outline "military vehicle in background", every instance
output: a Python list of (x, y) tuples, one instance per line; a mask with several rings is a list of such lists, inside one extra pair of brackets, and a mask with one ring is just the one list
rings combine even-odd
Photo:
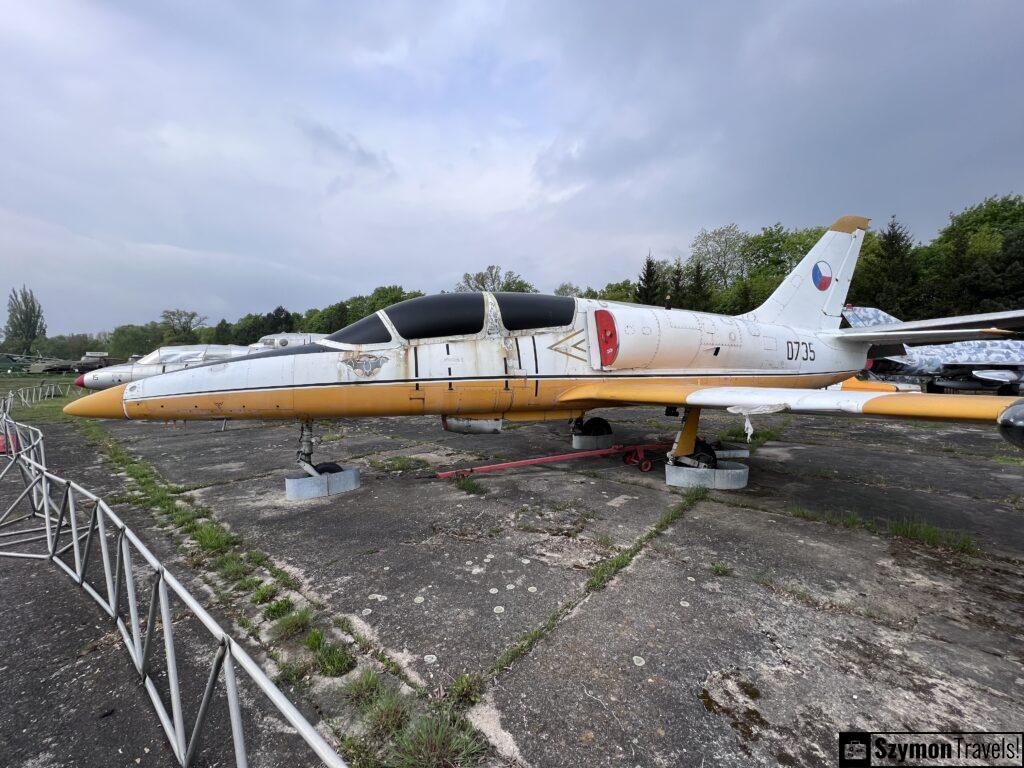
[(47, 358), (33, 361), (28, 368), (28, 373), (35, 374), (74, 373), (81, 373), (95, 370), (108, 365), (112, 362), (106, 352), (86, 352), (78, 361)]

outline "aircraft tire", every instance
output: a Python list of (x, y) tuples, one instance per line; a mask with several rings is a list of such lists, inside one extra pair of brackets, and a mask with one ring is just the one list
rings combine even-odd
[(608, 421), (600, 417), (593, 417), (586, 420), (582, 425), (581, 433), (586, 436), (595, 436), (608, 435), (612, 434), (612, 429)]

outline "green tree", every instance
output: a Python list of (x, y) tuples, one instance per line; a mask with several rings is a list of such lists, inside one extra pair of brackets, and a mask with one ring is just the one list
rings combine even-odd
[(634, 290), (634, 298), (637, 303), (647, 305), (659, 305), (664, 294), (659, 266), (649, 253), (643, 265)]
[(211, 343), (224, 345), (232, 343), (232, 325), (225, 319), (221, 319), (213, 329), (212, 339)]
[(499, 265), (489, 265), (485, 270), (475, 273), (465, 273), (462, 280), (454, 288), (455, 292), (471, 292), (480, 291), (538, 293), (537, 289), (520, 275), (510, 270), (503, 273)]
[(609, 283), (599, 291), (596, 297), (603, 300), (633, 303), (636, 292), (636, 286), (634, 282), (628, 278), (616, 283)]
[[(920, 305), (919, 271), (916, 251), (910, 230), (893, 216), (885, 227), (877, 236), (877, 243), (865, 257), (862, 267), (867, 285), (871, 288), (870, 306), (875, 306), (901, 319), (909, 319), (917, 315)], [(863, 289), (859, 285), (856, 297), (860, 299)]]
[(701, 260), (691, 258), (683, 269), (683, 288), (681, 301), (677, 306), (695, 311), (706, 312), (711, 310), (714, 297), (714, 290), (711, 277)]
[(45, 337), (46, 329), (42, 307), (32, 291), (24, 285), (19, 289), (12, 289), (8, 299), (8, 316), (4, 331), (4, 347), (6, 351), (18, 353), (29, 353), (35, 343)]
[(107, 348), (109, 355), (115, 359), (126, 360), (133, 355), (145, 355), (159, 347), (163, 344), (165, 329), (160, 323), (151, 322), (144, 325), (134, 325), (130, 324), (119, 326), (111, 333)]
[(583, 293), (582, 289), (574, 284), (569, 282), (562, 282), (554, 291), (554, 295), (568, 297), (578, 297)]
[(988, 275), (995, 274), (993, 267), (1001, 259), (1003, 241), (1010, 234), (1024, 225), (1024, 198), (1020, 195), (1008, 195), (1000, 197), (991, 197), (956, 214), (951, 214), (949, 223), (929, 245), (919, 249), (918, 258), (923, 300), (916, 316), (921, 317), (964, 314), (978, 311), (974, 297), (976, 292), (984, 290), (989, 305), (1004, 305), (1008, 299), (1001, 296), (998, 284), (994, 287), (981, 285)]
[(310, 311), (307, 316), (302, 327), (303, 331), (309, 333), (324, 333), (329, 334), (341, 329), (347, 325), (347, 315), (348, 309), (345, 302), (338, 302), (322, 309)]
[(673, 264), (666, 281), (666, 308), (681, 308), (686, 300), (686, 275), (684, 267), (680, 259), (677, 259)]
[(748, 235), (740, 230), (736, 224), (731, 224), (711, 230), (701, 229), (691, 244), (691, 260), (700, 261), (716, 288), (726, 288), (734, 279), (746, 276), (747, 263), (744, 258), (744, 252)]
[(161, 323), (165, 330), (164, 339), (164, 344), (168, 345), (179, 344), (193, 344), (198, 341), (197, 330), (205, 322), (206, 318), (191, 310), (169, 309), (161, 312)]
[(1003, 240), (998, 253), (979, 261), (974, 267), (969, 277), (968, 289), (972, 295), (976, 312), (994, 312), (1024, 308), (1024, 226), (1010, 232)]
[(249, 313), (240, 318), (232, 326), (231, 340), (233, 344), (242, 345), (248, 345), (254, 343), (264, 336), (272, 332), (269, 328), (268, 315)]

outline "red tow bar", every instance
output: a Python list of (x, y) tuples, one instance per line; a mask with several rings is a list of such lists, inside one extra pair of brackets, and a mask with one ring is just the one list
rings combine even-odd
[(540, 457), (519, 460), (446, 471), (437, 473), (435, 478), (446, 479), (469, 476), (469, 475), (548, 463), (555, 463), (574, 459), (622, 454), (624, 463), (637, 466), (643, 472), (649, 472), (653, 467), (653, 459), (646, 454), (667, 451), (673, 443), (657, 443), (655, 444), (627, 445), (616, 445), (608, 448), (583, 451)]

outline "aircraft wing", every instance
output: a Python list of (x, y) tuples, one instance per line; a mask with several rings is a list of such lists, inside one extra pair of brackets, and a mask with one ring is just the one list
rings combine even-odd
[(995, 422), (1002, 412), (1018, 400), (1011, 397), (975, 395), (952, 395), (782, 388), (697, 386), (631, 380), (607, 381), (579, 385), (563, 394), (559, 401), (593, 407), (625, 405), (695, 406), (703, 408), (720, 409), (783, 411), (812, 414), (859, 415), (936, 420)]

